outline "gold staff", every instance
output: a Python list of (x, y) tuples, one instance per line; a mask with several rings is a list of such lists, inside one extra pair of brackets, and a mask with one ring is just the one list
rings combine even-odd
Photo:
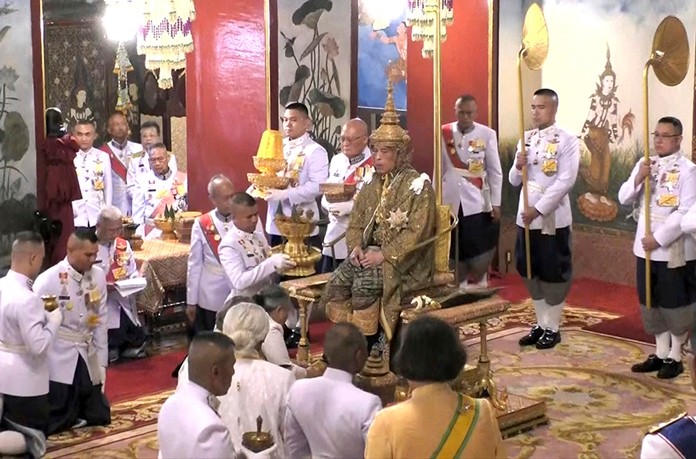
[[(530, 70), (540, 70), (548, 54), (548, 31), (542, 10), (537, 3), (533, 3), (527, 11), (523, 26), (521, 47), (517, 57), (518, 81), (520, 150), (522, 155), (526, 154), (524, 120), (524, 111), (522, 69), (523, 60)], [(525, 251), (527, 278), (532, 280), (530, 245), (530, 233), (529, 224), (525, 222)], [(522, 169), (523, 178), (522, 182), (523, 206), (525, 210), (528, 206), (528, 169), (526, 163)]]
[[(679, 19), (673, 16), (668, 16), (662, 20), (657, 29), (654, 36), (650, 58), (646, 63), (643, 72), (644, 141), (644, 162), (650, 162), (650, 143), (648, 97), (648, 83), (649, 69), (652, 65), (656, 77), (662, 83), (668, 86), (675, 86), (682, 82), (688, 70), (689, 62), (689, 49), (687, 33), (683, 24)], [(650, 173), (644, 180), (645, 210), (645, 235), (651, 234), (651, 212)], [(645, 252), (645, 275), (646, 279), (645, 294), (646, 307), (651, 308), (651, 278), (650, 251)]]

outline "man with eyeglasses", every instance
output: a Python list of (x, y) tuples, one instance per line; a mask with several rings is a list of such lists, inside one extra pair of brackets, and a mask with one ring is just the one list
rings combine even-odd
[[(138, 178), (149, 173), (151, 169), (149, 161), (149, 153), (155, 144), (161, 143), (161, 130), (159, 124), (154, 121), (145, 121), (140, 128), (140, 139), (142, 143), (142, 149), (131, 154), (130, 159), (128, 162), (126, 182), (127, 194), (131, 202), (131, 214), (135, 211), (134, 207), (135, 191), (137, 186)], [(178, 170), (175, 155), (170, 154), (169, 164), (169, 168), (175, 172)]]
[(133, 222), (140, 225), (136, 233), (147, 239), (153, 239), (161, 236), (161, 231), (153, 226), (152, 220), (163, 215), (167, 206), (175, 212), (186, 210), (187, 182), (187, 177), (184, 172), (172, 170), (169, 165), (170, 155), (164, 143), (156, 143), (148, 153), (149, 164), (151, 169), (148, 173), (141, 175), (137, 179), (133, 202)]
[[(459, 223), (452, 236), (451, 258), (456, 260), (457, 251), (460, 264), (461, 288), (469, 288), (468, 280), (472, 280), (478, 288), (488, 288), (487, 270), (494, 256), (499, 234), (500, 210), (503, 177), (498, 150), (497, 135), (490, 127), (474, 122), (477, 114), (477, 106), (475, 98), (470, 95), (463, 95), (456, 100), (455, 107), (456, 122), (449, 123), (442, 126), (443, 147), (442, 152), (442, 185), (443, 203), (449, 204), (454, 214), (458, 214)], [(458, 232), (458, 246), (454, 243)]]
[(215, 208), (195, 219), (191, 232), (191, 248), (189, 253), (187, 275), (187, 304), (186, 315), (196, 334), (204, 331), (213, 331), (217, 312), (221, 309), (231, 290), (231, 284), (226, 275), (219, 256), (218, 251), (221, 241), (234, 226), (232, 221), (234, 204), (232, 199), (235, 193), (232, 181), (224, 175), (218, 174), (210, 179), (207, 189), (210, 200)]
[[(361, 187), (365, 179), (372, 176), (374, 170), (372, 157), (368, 144), (368, 125), (362, 120), (357, 118), (348, 121), (342, 128), (341, 138), (342, 152), (333, 157), (330, 162), (328, 183), (335, 183), (356, 184), (357, 190)], [(322, 272), (330, 272), (347, 257), (347, 248), (345, 236), (355, 196), (343, 202), (329, 202), (325, 195), (322, 199), (322, 207), (329, 213), (329, 222), (324, 239), (325, 244), (335, 242), (332, 252), (331, 247), (323, 247)]]
[[(657, 372), (657, 378), (672, 379), (683, 372), (682, 347), (693, 324), (696, 300), (696, 241), (684, 233), (682, 226), (682, 218), (696, 201), (696, 166), (683, 155), (680, 148), (683, 128), (681, 122), (676, 118), (668, 116), (660, 119), (653, 133), (655, 156), (651, 156), (649, 161), (639, 160), (627, 181), (622, 184), (618, 197), (622, 205), (634, 204), (641, 207), (633, 250), (637, 260), (636, 269), (636, 282), (642, 318), (646, 332), (656, 337), (656, 351), (645, 360), (632, 366), (631, 370), (638, 373)], [(645, 182), (647, 177), (650, 184), (650, 232), (646, 232), (645, 197)], [(651, 300), (648, 308), (646, 304), (646, 253), (650, 254), (650, 278)]]

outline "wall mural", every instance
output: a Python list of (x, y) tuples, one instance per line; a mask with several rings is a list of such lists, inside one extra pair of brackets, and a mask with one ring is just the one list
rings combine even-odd
[(9, 255), (12, 241), (16, 232), (33, 228), (33, 212), (36, 207), (36, 156), (34, 110), (33, 75), (30, 2), (22, 0), (5, 0), (0, 6), (0, 214), (4, 216), (0, 221), (0, 268), (5, 269), (9, 264)]
[(331, 157), (340, 147), (340, 133), (343, 124), (350, 119), (351, 83), (351, 1), (311, 0), (283, 0), (278, 3), (279, 95), (278, 93), (279, 112), (282, 116), (286, 104), (297, 101), (305, 103), (308, 107), (314, 124), (313, 131), (317, 141), (325, 147)]
[[(651, 49), (654, 31), (666, 15), (674, 15), (682, 21), (689, 32), (690, 49), (694, 52), (694, 31), (696, 27), (696, 2), (656, 2), (649, 0), (547, 0), (541, 3), (549, 29), (549, 54), (541, 72), (525, 72), (525, 122), (529, 126), (528, 115), (532, 92), (539, 87), (548, 87), (558, 91), (560, 102), (557, 118), (558, 124), (581, 137), (581, 162), (578, 178), (571, 194), (574, 222), (606, 228), (634, 231), (636, 209), (618, 204), (618, 191), (644, 150), (643, 138), (642, 71)], [(523, 19), (530, 0), (519, 0), (505, 5), (500, 12), (500, 38), (499, 131), (501, 158), (505, 174), (511, 166), (518, 137), (517, 94), (517, 78), (514, 65), (520, 42)], [(649, 125), (651, 130), (660, 117), (670, 115), (681, 119), (685, 129), (682, 151), (691, 158), (694, 93), (694, 64), (692, 59), (685, 81), (674, 87), (663, 86), (652, 74), (650, 78), (650, 104)], [(520, 191), (505, 184), (503, 207), (505, 214), (514, 215)]]

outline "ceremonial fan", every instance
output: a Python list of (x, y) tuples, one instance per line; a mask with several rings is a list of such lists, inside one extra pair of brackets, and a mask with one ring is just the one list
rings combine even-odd
[[(522, 70), (522, 62), (524, 61), (530, 70), (540, 70), (548, 54), (548, 30), (542, 10), (537, 3), (533, 3), (526, 12), (522, 33), (522, 44), (517, 58), (519, 103), (519, 118), (520, 150), (522, 155), (526, 152), (524, 122), (524, 112)], [(525, 251), (527, 278), (532, 279), (531, 265), (529, 224), (525, 224)], [(528, 168), (525, 164), (522, 169), (523, 177), (523, 201), (524, 209), (528, 208)]]
[[(682, 82), (686, 75), (689, 64), (689, 48), (687, 34), (683, 24), (677, 17), (669, 16), (662, 20), (657, 29), (654, 36), (650, 58), (646, 63), (643, 72), (644, 137), (644, 161), (649, 162), (650, 144), (648, 98), (648, 84), (649, 68), (652, 67), (656, 77), (662, 83), (668, 86), (675, 86)], [(644, 185), (645, 207), (645, 234), (651, 234), (650, 199), (650, 173), (645, 179)], [(651, 275), (650, 252), (646, 250), (645, 259), (645, 274), (646, 278), (645, 295), (646, 307), (651, 307), (651, 286), (650, 281)]]

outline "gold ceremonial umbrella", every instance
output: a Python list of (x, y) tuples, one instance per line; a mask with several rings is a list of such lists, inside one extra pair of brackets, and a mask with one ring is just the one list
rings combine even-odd
[[(521, 154), (526, 154), (524, 131), (524, 112), (522, 70), (522, 62), (524, 61), (530, 70), (540, 70), (548, 54), (548, 31), (542, 10), (537, 3), (533, 3), (527, 11), (522, 32), (522, 43), (517, 59), (519, 102), (519, 126)], [(527, 278), (532, 279), (531, 264), (529, 224), (525, 224), (525, 251)], [(523, 203), (525, 210), (528, 206), (528, 172), (526, 164), (522, 169), (523, 177)]]
[[(687, 33), (683, 24), (679, 19), (673, 16), (668, 16), (662, 20), (657, 29), (654, 36), (650, 58), (646, 63), (643, 72), (644, 138), (644, 161), (649, 162), (650, 143), (648, 97), (648, 84), (649, 68), (652, 67), (656, 77), (662, 83), (668, 86), (676, 86), (685, 78), (689, 64), (689, 49)], [(645, 234), (651, 234), (650, 202), (651, 198), (650, 189), (650, 176), (646, 176), (644, 184), (645, 200)], [(651, 308), (651, 288), (650, 281), (651, 275), (650, 252), (646, 251), (645, 266), (646, 285), (645, 289), (646, 307)]]

